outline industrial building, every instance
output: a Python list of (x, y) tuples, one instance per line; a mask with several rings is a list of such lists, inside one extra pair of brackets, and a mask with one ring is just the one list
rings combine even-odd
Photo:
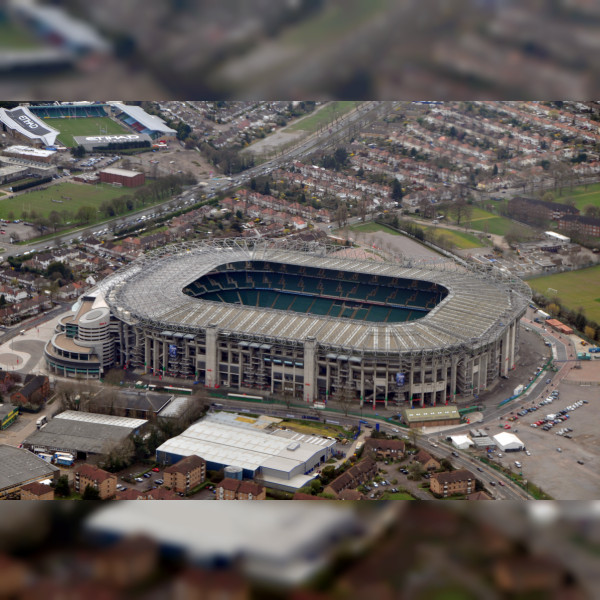
[(222, 417), (218, 414), (211, 414), (191, 426), (180, 435), (170, 439), (157, 448), (156, 461), (162, 464), (171, 465), (188, 456), (195, 455), (205, 460), (207, 470), (219, 470), (231, 466), (241, 469), (243, 478), (260, 480), (265, 486), (288, 491), (296, 491), (316, 477), (315, 469), (332, 457), (335, 440), (320, 436), (300, 434), (292, 431), (279, 429), (269, 430), (250, 427), (245, 424), (243, 415)]
[(73, 454), (77, 460), (89, 461), (104, 456), (113, 448), (132, 436), (141, 433), (148, 421), (143, 419), (137, 419), (69, 410), (58, 414), (48, 422), (45, 426), (29, 435), (23, 442), (24, 447), (35, 452), (67, 452)]
[(349, 395), (358, 405), (394, 402), (398, 406), (437, 406), (475, 395), (514, 367), (519, 337), (519, 321), (531, 299), (531, 290), (521, 280), (487, 265), (470, 265), (447, 262), (431, 265), (412, 260), (393, 262), (350, 259), (339, 254), (339, 247), (283, 240), (254, 240), (236, 239), (182, 243), (150, 252), (102, 282), (98, 291), (110, 309), (116, 364), (142, 369), (154, 374), (201, 381), (208, 387), (218, 386), (277, 395), (286, 392), (307, 402), (324, 401), (337, 395)]
[(18, 145), (14, 145), (6, 148), (2, 151), (4, 155), (42, 163), (50, 163), (52, 159), (56, 154), (56, 151), (52, 150), (48, 150), (26, 146)]
[(248, 577), (262, 583), (297, 586), (307, 582), (331, 563), (331, 558), (344, 542), (354, 539), (365, 527), (358, 518), (351, 503), (316, 502), (245, 502), (239, 503), (203, 502), (200, 520), (197, 502), (182, 502), (168, 507), (168, 515), (164, 510), (166, 506), (153, 502), (115, 502), (107, 505), (91, 514), (85, 523), (84, 532), (87, 540), (107, 543), (141, 532), (148, 532), (159, 546), (160, 550), (171, 555), (176, 552), (193, 565), (208, 567), (235, 565)]
[(404, 421), (410, 428), (448, 426), (459, 424), (461, 419), (460, 415), (456, 406), (437, 406), (433, 407), (412, 409), (408, 408), (403, 408), (402, 415)]
[(21, 487), (30, 483), (57, 479), (60, 473), (59, 468), (45, 461), (26, 449), (0, 444), (0, 498), (4, 499), (9, 498), (19, 499)]
[(119, 184), (126, 187), (137, 187), (143, 185), (145, 182), (145, 177), (144, 173), (131, 170), (116, 168), (107, 168), (99, 172), (101, 183)]

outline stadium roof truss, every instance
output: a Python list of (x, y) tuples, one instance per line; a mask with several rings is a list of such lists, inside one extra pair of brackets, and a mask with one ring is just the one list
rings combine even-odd
[[(451, 261), (436, 262), (411, 260), (383, 263), (344, 257), (339, 246), (287, 240), (251, 240), (232, 238), (209, 241), (193, 241), (164, 247), (148, 253), (100, 284), (99, 291), (104, 295), (115, 316), (129, 323), (156, 330), (198, 334), (211, 325), (217, 325), (220, 335), (230, 335), (242, 340), (301, 346), (309, 336), (316, 339), (319, 347), (342, 353), (382, 355), (448, 353), (484, 346), (496, 340), (513, 320), (521, 315), (531, 298), (531, 289), (522, 281), (491, 266)], [(448, 289), (448, 295), (423, 318), (415, 321), (396, 323), (378, 323), (219, 302), (190, 297), (182, 292), (183, 288), (221, 265), (237, 262), (263, 260), (273, 262), (434, 282)]]

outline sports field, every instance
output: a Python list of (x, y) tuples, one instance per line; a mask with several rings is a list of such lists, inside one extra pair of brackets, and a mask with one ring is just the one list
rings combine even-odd
[(564, 203), (571, 198), (575, 203), (576, 208), (583, 212), (586, 206), (591, 205), (596, 206), (600, 206), (600, 184), (591, 184), (586, 187), (584, 186), (577, 187), (571, 192), (565, 192), (563, 196), (555, 196), (555, 202)]
[[(557, 297), (563, 305), (570, 309), (575, 310), (582, 306), (586, 317), (600, 323), (600, 265), (589, 268), (542, 277), (528, 280), (527, 283), (536, 291), (550, 298)], [(549, 289), (556, 290), (556, 293), (547, 291)]]
[(353, 231), (363, 232), (366, 233), (383, 232), (388, 233), (394, 235), (402, 235), (402, 234), (384, 225), (372, 222), (368, 222), (370, 223), (365, 223), (353, 225), (349, 228)]
[(471, 218), (466, 222), (471, 229), (488, 233), (500, 235), (504, 235), (515, 225), (509, 218), (498, 216), (477, 207), (473, 207)]
[(61, 132), (57, 140), (67, 147), (71, 147), (76, 146), (72, 136), (111, 134), (117, 134), (127, 132), (126, 128), (108, 117), (91, 117), (87, 118), (51, 118), (43, 119), (43, 122), (56, 129)]
[(301, 130), (309, 132), (314, 132), (355, 108), (358, 102), (352, 101), (333, 101), (325, 106), (315, 111), (311, 114), (301, 119), (295, 123), (287, 127), (286, 131), (296, 131)]
[[(10, 198), (0, 199), (0, 218), (8, 219), (10, 214), (15, 218), (19, 218), (24, 211), (28, 213), (34, 211), (39, 215), (47, 217), (53, 211), (61, 213), (66, 210), (70, 215), (75, 215), (81, 206), (99, 207), (103, 201), (125, 195), (130, 192), (123, 188), (114, 187), (108, 184), (100, 184), (96, 185), (71, 183), (60, 183), (50, 186), (46, 189), (23, 194)], [(106, 220), (103, 216), (98, 213), (98, 217), (94, 222)]]
[(425, 227), (426, 230), (434, 230), (436, 239), (437, 240), (442, 237), (452, 245), (458, 249), (466, 249), (479, 248), (485, 246), (486, 244), (473, 235), (468, 233), (442, 228)]

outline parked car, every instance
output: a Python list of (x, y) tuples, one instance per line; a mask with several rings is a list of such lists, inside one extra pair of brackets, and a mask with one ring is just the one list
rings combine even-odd
[(159, 472), (160, 470), (160, 468), (159, 467), (156, 467), (152, 468), (152, 471), (155, 472)]

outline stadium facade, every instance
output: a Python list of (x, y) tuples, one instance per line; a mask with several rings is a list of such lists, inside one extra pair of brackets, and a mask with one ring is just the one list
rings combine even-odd
[(171, 245), (148, 254), (104, 281), (96, 293), (109, 308), (112, 322), (104, 333), (114, 349), (104, 348), (103, 356), (114, 357), (114, 365), (144, 370), (160, 378), (167, 376), (250, 392), (254, 390), (269, 395), (293, 395), (310, 403), (334, 398), (355, 403), (395, 403), (429, 407), (454, 401), (456, 394), (471, 397), (513, 368), (519, 336), (519, 322), (532, 296), (527, 284), (492, 267), (473, 266), (447, 261), (428, 265), (421, 261), (387, 262), (346, 258), (339, 247), (286, 241), (234, 239)]

